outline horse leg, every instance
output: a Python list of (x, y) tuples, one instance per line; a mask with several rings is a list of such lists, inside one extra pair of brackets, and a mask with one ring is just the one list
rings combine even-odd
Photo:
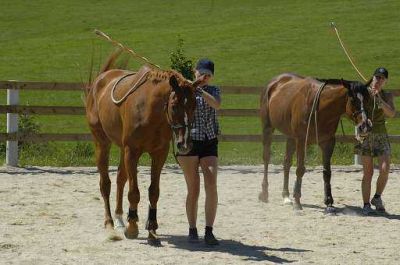
[(125, 234), (126, 238), (131, 239), (137, 238), (139, 233), (137, 224), (138, 220), (137, 207), (140, 200), (140, 193), (138, 188), (137, 175), (137, 166), (140, 155), (138, 151), (133, 149), (128, 146), (124, 146), (124, 160), (125, 168), (129, 184), (128, 198), (129, 202), (129, 208), (128, 215), (127, 219), (128, 223), (125, 229)]
[(259, 200), (266, 203), (268, 202), (268, 195), (269, 197), (268, 190), (268, 185), (269, 187), (268, 180), (268, 167), (270, 159), (270, 151), (272, 139), (273, 128), (269, 127), (268, 123), (266, 123), (263, 128), (263, 150), (264, 170), (264, 177), (262, 183), (262, 190), (259, 195)]
[(327, 207), (326, 209), (326, 213), (335, 213), (335, 209), (333, 205), (334, 200), (333, 199), (331, 192), (331, 158), (334, 150), (335, 144), (335, 138), (333, 138), (329, 140), (319, 144), (323, 154), (323, 168), (324, 190), (324, 202)]
[(116, 183), (117, 181), (116, 199), (115, 220), (115, 228), (120, 229), (124, 229), (125, 227), (122, 215), (123, 215), (123, 197), (124, 187), (126, 183), (127, 179), (125, 166), (124, 159), (124, 154), (123, 150), (121, 150), (120, 155), (120, 163), (118, 169), (117, 178)]
[(294, 152), (296, 148), (295, 141), (293, 138), (287, 138), (286, 145), (286, 150), (283, 167), (284, 169), (284, 181), (282, 195), (284, 204), (292, 204), (292, 202), (290, 198), (289, 197), (289, 191), (288, 187), (289, 183), (289, 175), (290, 169), (292, 165), (292, 159)]
[(295, 200), (294, 206), (294, 210), (302, 210), (301, 201), (300, 203), (301, 194), (302, 178), (305, 172), (305, 145), (304, 147), (305, 142), (304, 139), (297, 139), (296, 143), (297, 157), (296, 182), (295, 180), (293, 196)]
[(167, 146), (160, 151), (152, 153), (150, 155), (152, 159), (151, 170), (151, 184), (148, 189), (149, 195), (149, 201), (150, 203), (149, 208), (148, 219), (146, 223), (146, 228), (149, 232), (148, 239), (149, 243), (154, 244), (161, 244), (155, 231), (158, 229), (157, 214), (157, 201), (158, 203), (160, 189), (159, 188), (160, 180), (160, 176), (162, 168), (167, 158), (168, 154), (169, 146)]
[(109, 197), (110, 199), (111, 182), (109, 176), (108, 168), (109, 164), (109, 151), (111, 147), (111, 143), (102, 131), (96, 130), (91, 130), (94, 137), (95, 149), (96, 163), (100, 176), (99, 185), (101, 194), (103, 198), (105, 211), (105, 219), (104, 224), (107, 229), (113, 228), (114, 224), (111, 214), (110, 206), (110, 202)]

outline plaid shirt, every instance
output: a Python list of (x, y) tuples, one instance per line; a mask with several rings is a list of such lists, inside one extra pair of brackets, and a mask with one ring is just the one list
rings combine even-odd
[[(196, 106), (194, 118), (191, 131), (192, 139), (199, 141), (204, 141), (206, 137), (210, 140), (216, 138), (220, 134), (219, 127), (216, 110), (206, 103), (206, 102), (199, 92), (196, 92)], [(206, 86), (202, 89), (216, 98), (218, 100), (220, 100), (220, 89), (215, 86)]]

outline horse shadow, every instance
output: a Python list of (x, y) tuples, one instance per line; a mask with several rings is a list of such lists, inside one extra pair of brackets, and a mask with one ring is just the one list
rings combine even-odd
[[(400, 220), (400, 215), (396, 214), (392, 214), (387, 212), (383, 213), (375, 212), (374, 213), (367, 216), (365, 216), (362, 212), (362, 208), (358, 206), (348, 205), (344, 204), (344, 206), (342, 207), (335, 207), (336, 209), (336, 215), (358, 216), (372, 217), (379, 218), (384, 218), (392, 220)], [(303, 204), (301, 205), (305, 208), (310, 208), (314, 209), (321, 210), (321, 212), (325, 213), (325, 207), (322, 207), (318, 205), (307, 204)]]
[[(191, 251), (210, 252), (214, 252), (227, 253), (236, 256), (244, 257), (244, 260), (249, 261), (267, 261), (279, 264), (296, 262), (296, 260), (290, 260), (276, 256), (271, 254), (271, 252), (295, 252), (299, 253), (312, 251), (311, 250), (290, 248), (286, 247), (282, 248), (273, 248), (262, 246), (252, 245), (248, 245), (238, 241), (232, 240), (220, 240), (220, 245), (216, 246), (207, 246), (201, 241), (198, 243), (189, 243), (186, 236), (170, 235), (164, 235), (162, 241), (169, 243), (175, 248)], [(266, 255), (265, 251), (270, 252)]]

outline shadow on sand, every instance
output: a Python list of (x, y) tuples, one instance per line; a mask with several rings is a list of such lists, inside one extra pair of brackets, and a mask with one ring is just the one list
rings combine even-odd
[[(226, 253), (237, 256), (240, 256), (244, 258), (244, 260), (251, 261), (267, 261), (280, 264), (285, 263), (289, 263), (296, 262), (296, 260), (290, 260), (278, 257), (279, 256), (272, 255), (272, 252), (293, 252), (297, 253), (308, 252), (312, 250), (299, 249), (291, 248), (272, 248), (261, 246), (251, 245), (247, 245), (243, 243), (233, 240), (220, 240), (220, 245), (216, 246), (206, 246), (201, 239), (199, 243), (189, 243), (186, 236), (166, 235), (162, 237), (162, 241), (172, 245), (176, 248), (192, 251), (211, 252), (215, 252)], [(268, 254), (265, 253), (267, 250)]]
[[(358, 206), (344, 205), (344, 207), (336, 207), (336, 215), (337, 215), (360, 216), (384, 218), (394, 220), (400, 220), (400, 215), (395, 214), (391, 214), (387, 212), (383, 213), (377, 212), (376, 211), (372, 214), (366, 216), (362, 214), (362, 208)], [(317, 205), (307, 204), (303, 204), (301, 205), (305, 208), (310, 208), (314, 209), (321, 210), (322, 213), (325, 213), (325, 207), (324, 207)]]

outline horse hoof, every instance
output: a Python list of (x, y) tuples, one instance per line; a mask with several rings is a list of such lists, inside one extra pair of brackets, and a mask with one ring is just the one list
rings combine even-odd
[(287, 197), (284, 197), (283, 202), (284, 205), (292, 205), (293, 203), (291, 199)]
[(117, 230), (123, 230), (125, 229), (125, 225), (122, 219), (118, 219), (118, 217), (115, 221), (114, 229)]
[(325, 214), (331, 215), (335, 215), (336, 213), (336, 208), (332, 206), (328, 206), (325, 210)]
[(261, 202), (268, 203), (268, 193), (264, 192), (260, 192), (259, 197), (259, 199)]
[(123, 240), (123, 238), (118, 232), (114, 230), (113, 226), (111, 224), (106, 226), (107, 236), (107, 240), (112, 241), (116, 241)]
[(129, 223), (124, 232), (125, 237), (128, 239), (136, 239), (138, 236), (139, 232), (138, 227), (136, 223), (132, 224)]
[(302, 205), (299, 203), (294, 203), (293, 206), (293, 210), (297, 211), (302, 210), (303, 210)]
[(148, 241), (149, 245), (154, 246), (160, 247), (161, 246), (161, 242), (158, 236), (154, 230), (149, 230)]

